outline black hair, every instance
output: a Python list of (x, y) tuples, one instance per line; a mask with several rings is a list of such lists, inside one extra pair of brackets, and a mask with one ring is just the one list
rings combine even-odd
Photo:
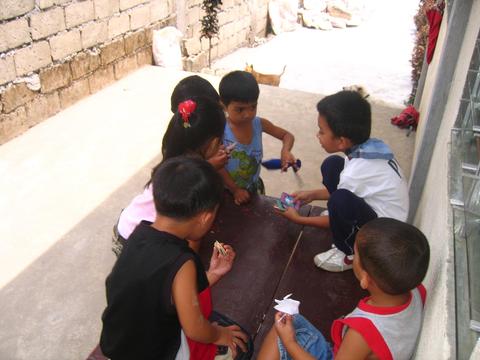
[(425, 276), (429, 265), (430, 251), (428, 241), (424, 234), (414, 226), (391, 218), (377, 218), (364, 225), (357, 234), (356, 243), (361, 265), (381, 290), (390, 295), (397, 295), (406, 293), (420, 284)]
[(216, 102), (220, 102), (220, 98), (218, 93), (211, 83), (205, 79), (197, 75), (193, 75), (182, 79), (175, 87), (171, 95), (171, 110), (174, 114), (178, 108), (178, 104), (184, 101), (189, 99), (194, 96), (202, 96), (207, 97)]
[(219, 102), (214, 101), (209, 98), (200, 96), (188, 98), (196, 103), (196, 107), (189, 117), (189, 121), (190, 127), (185, 128), (183, 119), (177, 109), (170, 121), (163, 139), (162, 146), (162, 150), (163, 160), (176, 156), (183, 155), (189, 153), (198, 153), (201, 148), (206, 145), (208, 141), (216, 137), (222, 138), (224, 131), (226, 121), (224, 112)]
[(203, 211), (211, 211), (219, 204), (222, 199), (223, 193), (223, 183), (220, 176), (210, 163), (201, 159), (183, 156), (179, 156), (166, 160), (157, 167), (152, 176), (152, 188), (155, 207), (158, 214), (171, 218), (182, 220), (189, 219)]
[(317, 103), (317, 110), (320, 115), (324, 117), (333, 133), (337, 137), (345, 137), (352, 141), (355, 146), (366, 141), (370, 138), (371, 126), (371, 110), (369, 102), (362, 97), (358, 92), (352, 91), (341, 91), (324, 98)]
[(246, 103), (257, 101), (260, 93), (258, 84), (255, 78), (251, 73), (243, 71), (232, 71), (224, 76), (221, 80), (219, 86), (220, 99), (225, 106), (228, 106), (232, 101), (236, 101)]

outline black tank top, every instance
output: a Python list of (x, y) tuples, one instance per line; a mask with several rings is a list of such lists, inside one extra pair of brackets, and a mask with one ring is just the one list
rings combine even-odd
[(133, 232), (106, 281), (107, 306), (102, 316), (103, 326), (100, 342), (101, 348), (104, 354), (113, 360), (122, 359), (174, 359), (179, 348), (181, 327), (178, 318), (176, 310), (172, 303), (172, 282), (177, 272), (186, 261), (193, 260), (196, 267), (198, 292), (202, 291), (209, 286), (205, 271), (200, 259), (188, 246), (187, 241), (178, 238), (171, 234), (159, 231), (150, 226), (150, 222), (142, 221)]

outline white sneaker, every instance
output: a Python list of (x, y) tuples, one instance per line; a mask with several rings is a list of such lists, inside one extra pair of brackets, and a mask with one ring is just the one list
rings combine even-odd
[[(324, 270), (332, 272), (340, 272), (348, 270), (353, 268), (353, 255), (348, 256), (341, 251), (335, 247), (328, 251), (324, 253), (319, 254), (314, 257), (314, 261), (316, 266), (321, 268)], [(329, 256), (323, 255), (329, 252)]]
[(335, 245), (332, 244), (331, 249), (327, 251), (320, 253), (314, 256), (314, 262), (317, 267), (319, 267), (327, 260), (335, 254), (338, 250)]

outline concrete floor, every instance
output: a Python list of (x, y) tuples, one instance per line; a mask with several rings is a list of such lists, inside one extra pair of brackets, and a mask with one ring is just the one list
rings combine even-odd
[[(140, 191), (147, 180), (152, 166), (158, 162), (162, 136), (170, 116), (169, 101), (171, 90), (177, 82), (188, 74), (151, 66), (141, 69), (94, 95), (83, 100), (0, 147), (0, 173), (7, 174), (0, 178), (1, 199), (0, 206), (0, 265), (0, 359), (85, 359), (97, 343), (101, 327), (100, 316), (105, 305), (104, 281), (114, 262), (114, 257), (110, 250), (111, 230), (121, 209)], [(292, 173), (262, 172), (268, 194), (275, 196), (301, 188), (317, 187), (320, 183), (319, 165), (326, 155), (316, 140), (316, 103), (322, 95), (262, 86), (258, 114), (291, 131), (296, 137), (294, 153), (304, 163), (300, 175), (304, 186)], [(373, 102), (373, 136), (382, 138), (393, 148), (405, 173), (409, 174), (415, 136), (406, 137), (404, 131), (390, 125), (390, 118), (402, 110)], [(280, 149), (279, 141), (264, 137), (265, 158), (278, 157)], [(217, 87), (220, 78), (204, 75)]]
[(415, 27), (413, 19), (419, 5), (419, 0), (404, 0), (395, 2), (380, 0), (364, 0), (355, 2), (362, 4), (363, 10), (361, 14), (363, 21), (360, 26), (323, 31), (299, 26), (297, 30), (281, 33), (272, 37), (265, 43), (255, 47), (243, 47), (214, 61), (211, 67), (218, 76), (232, 70), (245, 68), (246, 63), (252, 64), (257, 71), (267, 74), (280, 74), (285, 65), (285, 71), (281, 79), (280, 87), (293, 90), (309, 91), (314, 93), (329, 94), (338, 91), (344, 86), (359, 84), (363, 85), (374, 99), (401, 106), (409, 97), (412, 88), (411, 77), (411, 56), (415, 38)]

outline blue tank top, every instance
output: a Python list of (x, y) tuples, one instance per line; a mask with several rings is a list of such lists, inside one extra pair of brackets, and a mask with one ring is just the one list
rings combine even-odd
[(235, 147), (231, 153), (227, 164), (225, 168), (233, 179), (236, 185), (244, 189), (254, 189), (259, 178), (261, 161), (263, 156), (262, 135), (262, 127), (260, 117), (255, 117), (253, 121), (253, 130), (252, 139), (250, 144), (241, 144), (236, 138), (227, 122), (225, 128), (223, 144), (227, 147), (234, 143), (236, 143)]

